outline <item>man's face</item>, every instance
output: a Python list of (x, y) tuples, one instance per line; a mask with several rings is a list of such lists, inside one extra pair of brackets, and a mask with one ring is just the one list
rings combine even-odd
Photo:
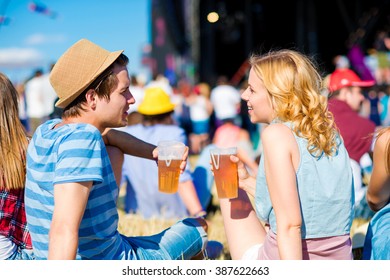
[(110, 95), (110, 101), (104, 98), (100, 99), (96, 107), (96, 113), (100, 123), (103, 128), (112, 127), (121, 127), (127, 125), (127, 121), (128, 111), (130, 104), (134, 104), (135, 100), (129, 89), (130, 81), (127, 69), (125, 66), (118, 66), (118, 65), (114, 67), (113, 72), (116, 76), (118, 80), (117, 86), (113, 89)]
[(355, 111), (359, 111), (364, 100), (365, 99), (363, 94), (362, 93), (362, 89), (359, 87), (351, 87), (343, 89), (345, 90), (345, 100), (348, 105)]

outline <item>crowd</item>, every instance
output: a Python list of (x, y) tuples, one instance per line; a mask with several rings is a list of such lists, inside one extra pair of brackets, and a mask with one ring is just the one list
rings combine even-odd
[[(238, 165), (239, 196), (233, 199), (219, 198), (231, 259), (354, 259), (351, 226), (354, 218), (362, 218), (369, 222), (363, 251), (364, 259), (390, 259), (389, 241), (390, 217), (390, 128), (390, 84), (382, 67), (389, 67), (382, 59), (372, 79), (362, 79), (344, 55), (335, 58), (335, 70), (326, 77), (322, 76), (315, 61), (302, 53), (292, 50), (280, 50), (250, 57), (248, 77), (240, 87), (230, 84), (228, 77), (220, 76), (214, 85), (203, 83), (194, 84), (184, 77), (173, 86), (163, 75), (156, 75), (148, 82), (129, 74), (127, 69), (128, 59), (122, 50), (111, 52), (83, 38), (68, 49), (46, 75), (39, 70), (23, 85), (14, 85), (4, 74), (0, 75), (0, 130), (1, 134), (0, 151), (3, 156), (0, 162), (0, 259), (198, 259), (211, 254), (221, 244), (208, 240), (207, 215), (213, 200), (214, 179), (210, 161), (210, 150), (216, 147), (237, 147), (237, 154), (229, 159)], [(165, 194), (158, 191), (157, 144), (163, 140), (176, 140), (189, 146), (182, 159), (178, 193)], [(118, 198), (121, 188), (125, 189), (125, 212), (141, 214), (146, 220), (153, 217), (178, 219), (178, 223), (152, 236), (123, 236), (118, 229)], [(196, 159), (191, 166), (189, 157)]]

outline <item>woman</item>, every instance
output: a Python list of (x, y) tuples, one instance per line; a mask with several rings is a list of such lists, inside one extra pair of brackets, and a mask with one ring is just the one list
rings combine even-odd
[[(269, 124), (261, 134), (263, 150), (256, 179), (249, 174), (237, 157), (232, 156), (230, 160), (238, 162), (239, 174), (239, 198), (231, 200), (220, 199), (220, 203), (232, 259), (352, 259), (352, 251), (349, 233), (352, 221), (353, 193), (352, 173), (347, 152), (335, 127), (332, 115), (328, 112), (326, 99), (320, 95), (321, 87), (321, 78), (310, 59), (297, 52), (289, 50), (281, 50), (261, 56), (252, 56), (250, 60), (251, 66), (247, 88), (240, 97), (247, 102), (251, 122)], [(254, 196), (255, 213), (247, 193)]]
[(389, 235), (390, 229), (390, 158), (390, 127), (387, 127), (380, 130), (374, 147), (373, 156), (373, 169), (370, 181), (368, 186), (366, 198), (369, 205), (372, 210), (377, 212), (371, 220), (367, 233), (364, 247), (363, 256), (364, 259), (373, 259), (390, 260), (390, 239)]
[(28, 143), (28, 138), (23, 126), (18, 117), (18, 93), (8, 78), (0, 72), (0, 152), (1, 156), (0, 165), (0, 244), (0, 259), (21, 259), (25, 260), (34, 258), (30, 234), (27, 227), (24, 200), (25, 170), (25, 154)]

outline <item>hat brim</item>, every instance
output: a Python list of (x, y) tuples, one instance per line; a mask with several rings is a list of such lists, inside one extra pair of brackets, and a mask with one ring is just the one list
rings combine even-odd
[(70, 95), (65, 98), (60, 98), (55, 104), (56, 107), (61, 108), (65, 108), (81, 94), (100, 74), (113, 64), (118, 57), (125, 51), (123, 50), (118, 50), (120, 51), (111, 52), (107, 57), (103, 63), (89, 81), (88, 81), (76, 92)]
[(156, 108), (146, 109), (142, 107), (137, 109), (140, 114), (149, 116), (165, 114), (166, 113), (173, 112), (175, 108), (175, 105), (171, 105), (163, 108)]
[(369, 81), (361, 81), (351, 82), (351, 86), (364, 87), (370, 87), (374, 85), (375, 85), (375, 81), (371, 80)]

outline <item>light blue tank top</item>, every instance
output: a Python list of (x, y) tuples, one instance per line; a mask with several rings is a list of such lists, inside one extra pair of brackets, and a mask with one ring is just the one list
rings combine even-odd
[[(300, 162), (296, 173), (296, 177), (302, 216), (302, 225), (301, 230), (303, 239), (314, 238), (318, 238), (343, 235), (349, 233), (353, 218), (354, 193), (352, 172), (348, 154), (343, 143), (339, 137), (338, 153), (330, 158), (324, 155), (319, 158), (312, 156), (307, 149), (307, 140), (297, 136), (293, 133), (298, 144), (300, 156)], [(277, 234), (276, 218), (269, 194), (264, 168), (264, 158), (261, 157), (257, 178), (255, 201), (256, 212), (259, 218), (264, 222), (269, 224), (272, 231)], [(291, 128), (290, 123), (284, 123), (287, 127)], [(280, 172), (282, 177), (283, 171)]]

